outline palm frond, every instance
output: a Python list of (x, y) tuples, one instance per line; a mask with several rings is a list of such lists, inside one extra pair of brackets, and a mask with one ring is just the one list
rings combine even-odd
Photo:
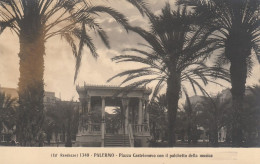
[(89, 5), (84, 11), (88, 13), (98, 14), (99, 13), (104, 13), (108, 14), (112, 17), (120, 24), (124, 27), (130, 26), (128, 24), (128, 20), (126, 19), (124, 15), (109, 7), (103, 6), (93, 6), (89, 7)]
[(147, 8), (147, 2), (146, 2), (143, 0), (127, 0), (127, 1), (137, 8), (142, 15), (144, 16), (148, 9)]

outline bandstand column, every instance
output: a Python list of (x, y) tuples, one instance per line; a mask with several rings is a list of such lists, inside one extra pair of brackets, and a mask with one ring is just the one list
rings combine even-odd
[(127, 134), (128, 134), (128, 128), (129, 120), (128, 122), (129, 118), (129, 99), (127, 97), (123, 97), (122, 100), (122, 102), (124, 114), (125, 118), (124, 116), (124, 126), (121, 128), (123, 128), (121, 132)]
[(147, 103), (148, 103), (146, 99), (145, 101), (145, 107), (146, 119), (146, 123), (149, 124), (149, 112), (147, 107)]
[(102, 107), (101, 111), (102, 117), (102, 122), (105, 122), (105, 97), (102, 96), (101, 98), (102, 100)]
[(141, 125), (143, 122), (143, 103), (141, 98), (139, 99), (139, 103), (138, 116), (138, 125)]
[(125, 123), (124, 127), (125, 129), (125, 133), (128, 134), (128, 130), (129, 118), (129, 99), (127, 98), (123, 98), (122, 101), (125, 112)]
[(90, 132), (92, 127), (91, 126), (90, 111), (91, 113), (91, 97), (89, 96), (88, 95), (86, 99), (87, 107), (87, 112), (88, 118), (88, 122), (87, 127), (88, 125), (87, 131)]
[(79, 98), (79, 101), (82, 102), (81, 105), (81, 112), (83, 115), (86, 111), (85, 112), (86, 108), (86, 104), (85, 99)]
[(87, 112), (90, 113), (91, 111), (91, 97), (89, 97), (91, 96), (87, 97)]
[(101, 98), (102, 100), (102, 105), (101, 112), (102, 116), (101, 125), (101, 146), (104, 147), (104, 143), (105, 129), (105, 97), (102, 96)]

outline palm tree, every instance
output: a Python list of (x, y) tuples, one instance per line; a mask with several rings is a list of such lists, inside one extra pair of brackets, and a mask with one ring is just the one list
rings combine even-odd
[(215, 75), (222, 78), (227, 79), (225, 71), (222, 69), (209, 68), (203, 63), (206, 58), (204, 56), (210, 53), (214, 46), (211, 39), (208, 38), (207, 31), (202, 27), (196, 26), (194, 23), (194, 15), (188, 14), (186, 7), (179, 6), (177, 11), (172, 11), (168, 2), (162, 10), (162, 14), (158, 15), (154, 15), (151, 11), (146, 8), (145, 13), (150, 22), (150, 31), (146, 30), (140, 27), (127, 27), (127, 29), (141, 36), (149, 45), (143, 45), (145, 49), (132, 48), (124, 50), (127, 52), (134, 52), (135, 54), (117, 56), (112, 59), (117, 62), (134, 62), (143, 64), (145, 66), (141, 68), (125, 71), (114, 76), (109, 81), (117, 77), (126, 76), (126, 79), (120, 84), (130, 83), (126, 85), (127, 89), (144, 86), (154, 81), (158, 82), (157, 83), (154, 94), (163, 84), (167, 84), (166, 94), (168, 110), (168, 123), (169, 137), (168, 135), (169, 146), (173, 146), (175, 141), (175, 123), (178, 106), (178, 102), (180, 97), (182, 82), (186, 81), (190, 82), (195, 92), (196, 86), (203, 90), (200, 84), (197, 80), (201, 80), (205, 85), (209, 82), (215, 82), (207, 77)]
[[(75, 80), (77, 77), (81, 61), (83, 46), (86, 45), (94, 57), (98, 57), (95, 46), (90, 35), (88, 34), (87, 30), (94, 30), (100, 37), (106, 46), (110, 48), (108, 38), (105, 32), (95, 20), (99, 13), (106, 13), (116, 19), (119, 24), (127, 25), (127, 22), (123, 15), (109, 7), (92, 5), (86, 0), (5, 0), (0, 0), (0, 32), (3, 32), (6, 28), (10, 28), (19, 37), (20, 51), (18, 55), (20, 59), (20, 76), (18, 85), (19, 89), (19, 98), (20, 110), (25, 112), (30, 109), (35, 119), (28, 121), (33, 123), (34, 131), (32, 138), (36, 138), (35, 134), (41, 129), (41, 125), (43, 121), (43, 106), (44, 84), (43, 76), (44, 72), (45, 43), (50, 38), (56, 36), (60, 36), (68, 42), (72, 49), (72, 52), (76, 59)], [(22, 133), (24, 127), (20, 127)], [(78, 47), (76, 44), (78, 41)], [(24, 119), (20, 119), (21, 122)]]
[(246, 78), (250, 75), (250, 70), (252, 66), (252, 58), (255, 53), (259, 60), (260, 50), (259, 46), (260, 42), (260, 21), (259, 16), (260, 0), (179, 0), (179, 4), (185, 4), (193, 7), (195, 11), (201, 18), (201, 24), (208, 25), (208, 28), (212, 31), (217, 44), (216, 49), (219, 49), (221, 53), (217, 55), (218, 57), (217, 64), (223, 64), (230, 63), (230, 71), (232, 88), (231, 88), (233, 107), (233, 125), (232, 140), (233, 146), (241, 146), (243, 137), (241, 123), (241, 113), (243, 110), (243, 103), (245, 91)]

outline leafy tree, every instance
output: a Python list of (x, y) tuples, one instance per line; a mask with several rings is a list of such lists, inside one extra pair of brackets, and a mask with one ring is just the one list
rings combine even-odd
[[(124, 118), (122, 118), (123, 114), (122, 116), (121, 110), (118, 106), (117, 108), (113, 109), (113, 113), (112, 114), (108, 113), (105, 114), (105, 118), (106, 126), (107, 133), (117, 133), (120, 128), (122, 127)], [(101, 116), (100, 117), (101, 119)]]
[(230, 119), (231, 113), (231, 99), (223, 99), (222, 95), (220, 94), (217, 95), (213, 97), (207, 96), (209, 97), (204, 97), (203, 101), (201, 103), (201, 112), (199, 116), (200, 123), (202, 127), (203, 127), (209, 131), (209, 135), (210, 141), (213, 145), (214, 146), (218, 146), (218, 133), (222, 127), (230, 127), (231, 123)]
[(72, 140), (73, 136), (76, 136), (78, 128), (79, 115), (78, 114), (78, 107), (73, 105), (73, 103), (69, 102), (66, 104), (64, 104), (65, 114), (65, 119), (66, 125), (65, 123), (66, 133), (66, 141), (65, 146), (70, 147), (72, 146)]
[[(165, 134), (167, 134), (167, 124), (168, 126), (167, 117), (167, 106), (166, 95), (164, 94), (157, 96), (148, 104), (149, 115), (149, 119), (150, 123), (149, 122), (150, 128), (150, 130), (154, 140), (156, 140), (160, 139), (165, 140)], [(161, 136), (162, 138), (159, 137)]]
[(186, 102), (184, 106), (183, 104), (183, 108), (184, 110), (179, 112), (180, 114), (183, 113), (182, 115), (183, 119), (182, 117), (184, 123), (181, 124), (185, 126), (181, 127), (184, 128), (187, 133), (188, 139), (188, 144), (195, 143), (197, 143), (197, 141), (199, 138), (198, 128), (197, 128), (199, 125), (198, 114), (200, 111), (198, 110), (200, 110), (198, 106), (200, 102), (192, 102), (188, 96), (187, 92), (185, 90)]
[(141, 36), (147, 43), (144, 47), (144, 49), (134, 48), (126, 49), (125, 52), (136, 53), (117, 56), (112, 59), (118, 63), (123, 62), (134, 62), (143, 64), (145, 67), (125, 71), (114, 76), (109, 81), (117, 77), (127, 76), (120, 85), (128, 83), (126, 86), (126, 90), (138, 87), (145, 86), (155, 80), (157, 84), (153, 91), (159, 90), (160, 86), (166, 83), (167, 85), (166, 94), (168, 110), (168, 136), (169, 146), (173, 146), (175, 141), (175, 123), (178, 106), (178, 102), (180, 97), (182, 82), (186, 81), (190, 83), (196, 93), (196, 86), (202, 90), (204, 90), (197, 80), (201, 80), (204, 85), (210, 82), (216, 83), (208, 77), (215, 76), (228, 80), (226, 72), (222, 69), (213, 67), (210, 68), (203, 64), (207, 56), (215, 46), (214, 42), (208, 37), (207, 30), (195, 24), (195, 16), (188, 13), (186, 7), (178, 7), (177, 11), (173, 11), (167, 2), (160, 15), (154, 15), (149, 9), (144, 10), (144, 14), (148, 17), (149, 21), (150, 29), (146, 30), (140, 27), (135, 27), (129, 26), (127, 29)]
[(180, 110), (177, 112), (176, 123), (176, 134), (178, 135), (178, 139), (182, 141), (183, 142), (185, 142), (188, 126), (187, 116), (184, 110)]
[(64, 128), (63, 130), (64, 118), (64, 113), (62, 108), (60, 108), (56, 103), (55, 105), (46, 107), (45, 118), (44, 122), (43, 129), (44, 130), (46, 134), (46, 138), (49, 145), (53, 134), (56, 136), (56, 142), (58, 141), (57, 137), (59, 133), (64, 134), (65, 132)]
[(56, 125), (53, 119), (48, 116), (47, 115), (46, 113), (46, 117), (44, 122), (43, 129), (44, 130), (46, 134), (46, 138), (48, 145), (50, 145), (53, 133), (56, 134), (56, 137), (58, 133), (55, 133), (56, 129)]
[(46, 110), (46, 113), (44, 130), (47, 135), (47, 140), (50, 144), (50, 141), (52, 134), (56, 134), (57, 137), (58, 133), (63, 134), (64, 138), (66, 135), (65, 146), (71, 147), (72, 145), (72, 140), (74, 137), (74, 140), (77, 133), (79, 121), (79, 113), (78, 104), (72, 101), (59, 101), (61, 102), (56, 102), (53, 106), (49, 106)]
[(37, 97), (36, 95), (41, 96), (37, 94), (38, 90), (35, 88), (31, 88), (30, 93), (27, 89), (26, 93), (23, 98), (23, 104), (25, 105), (21, 105), (21, 100), (19, 97), (19, 106), (17, 110), (17, 137), (22, 146), (35, 146), (39, 134), (41, 134), (42, 126), (44, 121), (44, 117), (43, 104), (40, 106), (36, 103), (35, 102), (42, 98)]
[(260, 129), (260, 101), (259, 103), (260, 95), (260, 86), (258, 85), (256, 85), (254, 86), (248, 88), (249, 95), (248, 93), (245, 97), (245, 106), (244, 104), (245, 109), (242, 116), (243, 116), (242, 119), (243, 120), (242, 124), (245, 135), (244, 134), (244, 139), (246, 146), (255, 146), (259, 145), (260, 137), (259, 139)]
[(194, 10), (201, 18), (200, 23), (206, 25), (212, 32), (217, 44), (216, 49), (221, 53), (214, 55), (217, 56), (217, 64), (220, 65), (230, 63), (231, 87), (233, 110), (233, 125), (232, 140), (233, 146), (241, 146), (243, 138), (242, 128), (241, 123), (242, 123), (243, 103), (245, 91), (246, 78), (250, 75), (250, 71), (253, 64), (253, 56), (255, 55), (259, 58), (260, 51), (259, 47), (260, 41), (260, 21), (259, 16), (260, 0), (179, 0), (179, 4), (185, 4), (191, 6)]
[(2, 92), (0, 92), (0, 134), (3, 129), (3, 125), (4, 125), (9, 129), (13, 129), (15, 125), (16, 121), (16, 99), (12, 98), (4, 93)]
[[(23, 122), (19, 123), (20, 132), (23, 133), (26, 128), (31, 137), (23, 134), (22, 133), (20, 138), (29, 142), (36, 139), (37, 134), (41, 129), (42, 125), (44, 88), (44, 79), (43, 81), (44, 67), (45, 43), (48, 39), (56, 36), (60, 36), (68, 42), (72, 49), (72, 52), (76, 59), (76, 68), (74, 80), (78, 77), (77, 76), (81, 62), (83, 46), (86, 45), (94, 57), (98, 57), (95, 46), (92, 41), (91, 37), (88, 33), (89, 30), (95, 31), (99, 35), (106, 46), (110, 48), (108, 38), (105, 32), (95, 20), (99, 13), (106, 13), (116, 19), (119, 24), (127, 25), (127, 22), (123, 15), (109, 7), (92, 5), (86, 0), (0, 0), (0, 32), (3, 32), (6, 28), (10, 28), (19, 37), (20, 51), (18, 55), (20, 59), (20, 76), (18, 85), (19, 91), (20, 117), (22, 118), (25, 113), (30, 113), (30, 116), (18, 120)], [(30, 126), (31, 122), (35, 125)], [(78, 47), (76, 44), (78, 41)]]

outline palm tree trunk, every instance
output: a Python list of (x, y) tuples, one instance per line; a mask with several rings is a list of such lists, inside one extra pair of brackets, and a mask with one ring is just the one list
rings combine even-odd
[(242, 124), (242, 119), (243, 103), (245, 91), (245, 87), (247, 75), (247, 67), (246, 58), (242, 58), (240, 54), (239, 56), (232, 61), (231, 62), (230, 70), (231, 78), (231, 83), (232, 87), (231, 91), (232, 95), (233, 116), (232, 129), (232, 145), (235, 146), (242, 146), (243, 135)]
[[(39, 131), (40, 131), (43, 123), (43, 111), (44, 105), (43, 107), (44, 87), (43, 77), (44, 69), (44, 53), (45, 55), (44, 38), (40, 29), (37, 34), (32, 32), (33, 31), (28, 30), (26, 26), (21, 29), (19, 38), (20, 40), (20, 51), (19, 55), (20, 61), (20, 76), (18, 85), (19, 89), (18, 91), (19, 95), (19, 102), (20, 122), (23, 122), (23, 124), (18, 123), (19, 133), (23, 133), (25, 131), (22, 129), (26, 129), (32, 134), (20, 135), (23, 136), (32, 136), (29, 138), (23, 138), (29, 142), (35, 142)], [(19, 125), (24, 125), (20, 127)]]
[(168, 110), (168, 145), (169, 147), (173, 147), (175, 143), (175, 133), (176, 117), (177, 113), (178, 105), (180, 90), (180, 75), (178, 74), (174, 71), (172, 71), (167, 81), (167, 89), (166, 94), (167, 98)]

